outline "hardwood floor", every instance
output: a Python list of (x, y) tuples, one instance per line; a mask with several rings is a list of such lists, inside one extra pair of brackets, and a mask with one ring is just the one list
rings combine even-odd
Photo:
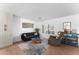
[(16, 45), (18, 44), (14, 44), (14, 45), (4, 48), (0, 49), (0, 55), (24, 55), (23, 51)]
[(70, 46), (66, 45), (62, 45), (60, 46), (49, 46), (47, 50), (47, 55), (79, 55), (79, 48), (77, 47)]
[[(71, 46), (66, 45), (56, 46), (51, 46), (49, 45), (47, 50), (46, 51), (46, 55), (79, 55), (79, 48)], [(24, 52), (16, 45), (21, 44), (19, 43), (17, 44), (15, 44), (11, 46), (4, 48), (0, 49), (0, 55), (24, 55)]]

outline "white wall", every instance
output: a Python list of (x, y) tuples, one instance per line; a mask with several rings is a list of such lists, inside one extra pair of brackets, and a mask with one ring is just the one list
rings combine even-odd
[(25, 19), (21, 18), (20, 21), (21, 19), (21, 25), (20, 23), (21, 29), (21, 33), (23, 33), (34, 32), (34, 28), (22, 28), (22, 23), (30, 23), (35, 24), (35, 22), (29, 19)]
[[(46, 33), (43, 34), (41, 30), (42, 30), (42, 25), (48, 25), (46, 24), (53, 25), (54, 25), (55, 29), (55, 33), (56, 35), (58, 31), (63, 31), (63, 22), (71, 22), (71, 27), (72, 29), (76, 29), (78, 34), (79, 34), (79, 22), (78, 24), (79, 20), (78, 21), (79, 17), (79, 14), (75, 14), (77, 15), (68, 16), (54, 19), (52, 19), (40, 22), (35, 22), (29, 19), (24, 19), (17, 16), (15, 17), (13, 17), (13, 22), (12, 20), (13, 27), (12, 25), (13, 33), (13, 40), (14, 42), (21, 41), (20, 35), (23, 33), (29, 32), (33, 32), (35, 30), (33, 29), (35, 28), (39, 28), (40, 29), (41, 37), (45, 37), (49, 38), (49, 34), (44, 34)], [(22, 25), (23, 22), (26, 23), (24, 22), (29, 23), (33, 23), (34, 25), (34, 28), (31, 28), (24, 29), (26, 28), (24, 28), (23, 30)]]
[[(40, 36), (49, 38), (50, 35), (44, 33), (44, 35), (41, 30), (42, 28), (41, 29), (42, 25), (49, 25), (47, 24), (52, 25), (55, 27), (55, 34), (57, 35), (58, 30), (59, 31), (63, 31), (63, 23), (66, 22), (71, 22), (71, 27), (72, 29), (76, 29), (78, 34), (79, 34), (79, 14), (75, 14), (77, 15), (74, 15), (63, 17), (58, 18), (54, 19), (50, 19), (43, 22), (38, 22), (36, 25), (36, 27), (40, 28), (40, 31), (42, 35)], [(38, 25), (38, 23), (39, 23), (39, 24)]]
[(21, 40), (20, 37), (21, 32), (20, 29), (21, 31), (20, 26), (20, 17), (13, 15), (12, 26), (12, 31), (13, 37), (12, 35), (13, 39), (13, 42), (16, 42)]
[(21, 41), (21, 35), (22, 33), (33, 32), (34, 30), (34, 28), (22, 28), (22, 24), (23, 22), (26, 23), (33, 23), (34, 25), (34, 22), (32, 20), (28, 19), (21, 18), (18, 16), (13, 16), (13, 23), (12, 21), (13, 27), (12, 25), (13, 31), (13, 42), (16, 42)]
[[(27, 28), (26, 29), (24, 28), (23, 30), (22, 26), (23, 21), (25, 24), (25, 22), (28, 23), (33, 23), (34, 25), (34, 22), (28, 19), (24, 19), (19, 17), (20, 16), (12, 16), (14, 15), (4, 11), (0, 11), (0, 48), (3, 47), (13, 44), (13, 42), (16, 42), (21, 41), (21, 35), (22, 33), (33, 32), (34, 30), (34, 28)], [(5, 33), (4, 28), (4, 24), (7, 24), (8, 28), (6, 29), (8, 29)]]

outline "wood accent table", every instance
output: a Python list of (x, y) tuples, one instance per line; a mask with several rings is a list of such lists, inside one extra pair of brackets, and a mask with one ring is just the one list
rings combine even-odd
[(41, 40), (32, 40), (32, 44), (40, 44), (41, 42)]

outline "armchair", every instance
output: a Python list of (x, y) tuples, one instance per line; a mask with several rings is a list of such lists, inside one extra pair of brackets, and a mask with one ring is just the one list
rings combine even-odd
[(49, 37), (48, 44), (53, 45), (60, 45), (62, 41), (63, 37), (63, 32), (61, 32), (58, 37), (52, 36)]

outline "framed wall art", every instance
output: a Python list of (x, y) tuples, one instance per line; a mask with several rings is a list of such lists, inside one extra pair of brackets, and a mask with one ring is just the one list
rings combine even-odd
[(22, 28), (33, 28), (33, 24), (31, 23), (22, 23)]

